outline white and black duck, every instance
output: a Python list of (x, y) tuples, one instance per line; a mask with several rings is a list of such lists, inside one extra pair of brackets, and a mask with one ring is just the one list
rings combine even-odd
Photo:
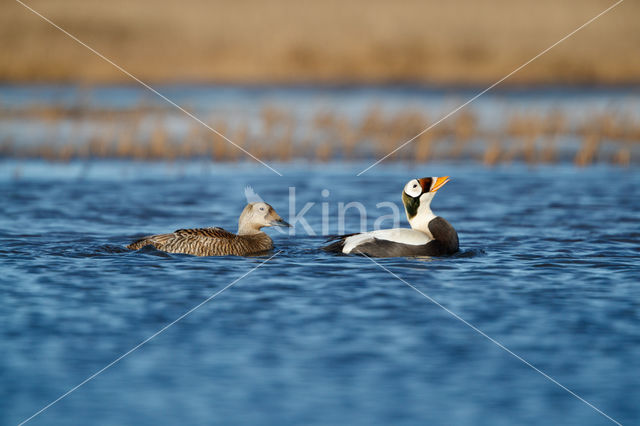
[(428, 177), (410, 180), (405, 186), (402, 195), (402, 199), (411, 228), (395, 228), (340, 236), (331, 239), (332, 243), (322, 248), (327, 251), (348, 254), (359, 254), (374, 257), (436, 256), (450, 255), (459, 251), (459, 242), (457, 233), (451, 224), (443, 218), (435, 215), (432, 211), (430, 205), (433, 198), (438, 190), (449, 181), (449, 176), (444, 177)]

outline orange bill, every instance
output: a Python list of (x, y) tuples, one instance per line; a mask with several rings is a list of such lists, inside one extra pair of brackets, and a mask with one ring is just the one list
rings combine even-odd
[(437, 177), (435, 182), (431, 190), (431, 192), (435, 192), (443, 186), (448, 182), (450, 181), (449, 176), (446, 176), (442, 177)]

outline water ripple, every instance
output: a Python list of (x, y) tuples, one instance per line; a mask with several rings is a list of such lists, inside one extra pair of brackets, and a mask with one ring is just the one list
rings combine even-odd
[[(446, 423), (454, 411), (459, 424), (601, 423), (604, 418), (523, 365), (365, 257), (333, 255), (320, 250), (324, 236), (289, 236), (269, 231), (280, 254), (42, 416), (43, 424), (87, 423), (101, 417), (105, 424), (156, 424), (179, 418), (181, 423), (322, 423), (387, 424)], [(0, 317), (2, 390), (0, 423), (16, 423), (268, 258), (264, 256), (199, 258), (146, 248), (133, 252), (123, 247), (138, 236), (193, 226), (221, 226), (235, 231), (244, 185), (252, 185), (261, 196), (287, 217), (289, 186), (297, 186), (297, 206), (315, 202), (306, 219), (320, 231), (322, 188), (330, 189), (330, 212), (335, 218), (338, 202), (361, 201), (374, 213), (379, 201), (399, 202), (398, 190), (407, 178), (404, 167), (390, 166), (359, 178), (339, 167), (280, 166), (285, 178), (247, 165), (240, 174), (232, 166), (190, 171), (188, 163), (180, 179), (162, 167), (95, 162), (79, 180), (60, 171), (45, 180), (47, 165), (39, 165), (42, 176), (29, 177), (29, 166), (19, 181), (0, 179), (4, 202), (0, 204)], [(462, 251), (451, 257), (378, 259), (386, 268), (515, 351), (624, 424), (639, 419), (640, 378), (640, 320), (639, 251), (640, 173), (612, 168), (545, 168), (537, 171), (515, 165), (491, 170), (473, 166), (441, 164), (419, 168), (424, 175), (453, 175), (455, 179), (437, 195), (432, 206), (459, 230)], [(605, 190), (594, 189), (593, 182), (616, 182)], [(357, 222), (348, 222), (346, 232), (357, 232)], [(330, 233), (337, 233), (337, 221), (330, 222)]]

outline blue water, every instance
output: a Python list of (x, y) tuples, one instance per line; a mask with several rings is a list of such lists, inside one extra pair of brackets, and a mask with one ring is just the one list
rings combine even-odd
[[(293, 236), (271, 231), (278, 255), (254, 271), (268, 257), (198, 257), (162, 253), (148, 248), (132, 253), (122, 248), (137, 236), (185, 227), (221, 226), (233, 231), (244, 203), (243, 188), (249, 184), (284, 217), (289, 218), (289, 187), (295, 187), (297, 212), (308, 202), (316, 202), (304, 217), (317, 235), (322, 231), (323, 202), (328, 208), (330, 232), (337, 232), (337, 204), (358, 201), (368, 208), (367, 227), (389, 210), (375, 205), (388, 200), (401, 208), (400, 193), (405, 182), (413, 177), (451, 175), (453, 180), (437, 194), (432, 207), (458, 229), (462, 252), (454, 257), (430, 260), (401, 258), (377, 260), (386, 268), (621, 423), (637, 425), (640, 420), (640, 171), (603, 166), (586, 168), (507, 166), (491, 169), (466, 164), (382, 165), (357, 178), (353, 175), (367, 165), (277, 165), (283, 178), (253, 164), (87, 162), (66, 165), (4, 160), (0, 165), (0, 424), (18, 424), (245, 273), (253, 272), (33, 419), (29, 424), (54, 425), (85, 424), (115, 425), (202, 424), (434, 424), (485, 425), (542, 424), (592, 425), (609, 424), (609, 420), (366, 258), (331, 255), (318, 250), (325, 238), (306, 234), (299, 224)], [(346, 232), (359, 231), (359, 220), (347, 219)]]

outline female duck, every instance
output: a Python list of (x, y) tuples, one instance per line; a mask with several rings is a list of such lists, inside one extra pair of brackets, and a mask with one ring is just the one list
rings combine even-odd
[(181, 229), (171, 233), (148, 236), (129, 244), (127, 248), (134, 250), (150, 245), (159, 250), (172, 253), (181, 253), (199, 256), (211, 256), (234, 255), (243, 256), (267, 251), (273, 249), (273, 241), (267, 234), (261, 231), (262, 227), (279, 226), (290, 227), (288, 223), (281, 218), (269, 204), (261, 202), (247, 204), (239, 218), (238, 234), (234, 234), (218, 227), (207, 228)]

